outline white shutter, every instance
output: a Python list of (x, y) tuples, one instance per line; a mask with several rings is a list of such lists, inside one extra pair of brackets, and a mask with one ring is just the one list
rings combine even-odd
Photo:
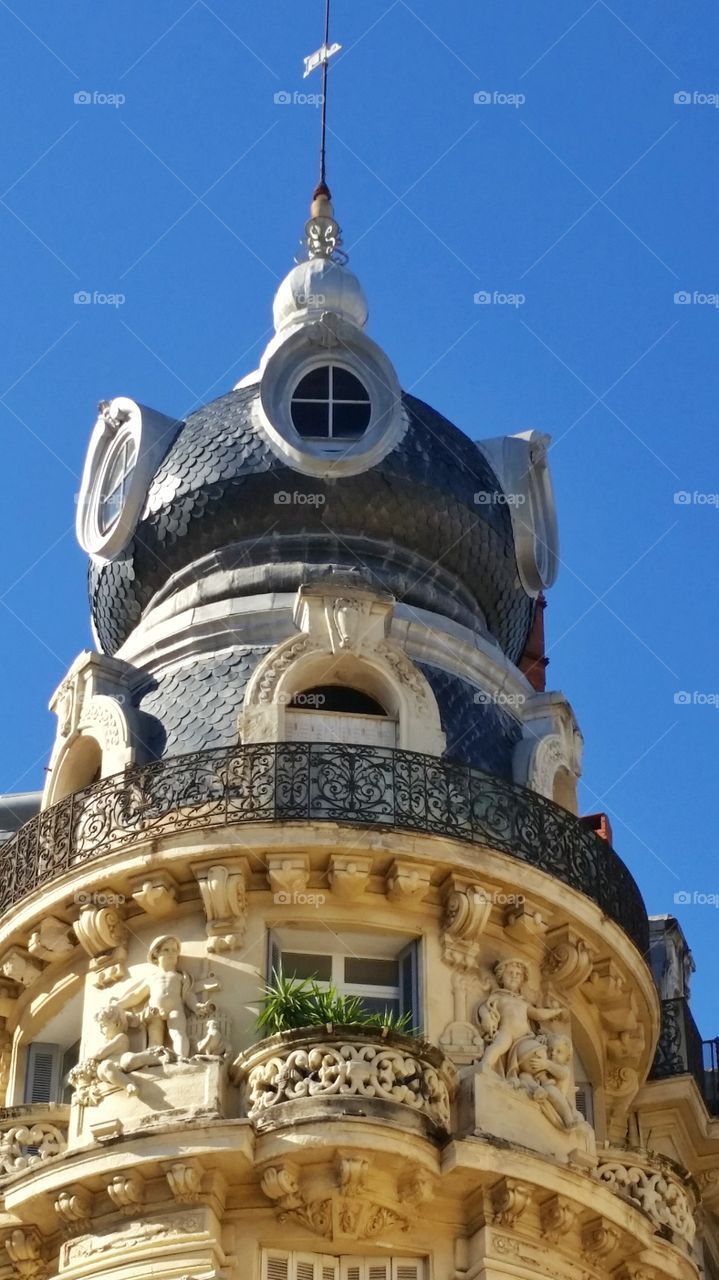
[(286, 1253), (263, 1253), (262, 1280), (291, 1280), (290, 1267), (290, 1255)]
[(296, 1253), (292, 1255), (294, 1264), (291, 1274), (291, 1280), (339, 1280), (339, 1259), (327, 1255), (315, 1254)]
[(391, 1280), (391, 1260), (368, 1259), (366, 1265), (366, 1280)]
[(342, 1263), (341, 1280), (364, 1280), (364, 1268), (361, 1260), (355, 1259), (345, 1259)]
[(45, 1103), (57, 1100), (59, 1068), (59, 1046), (37, 1042), (28, 1046), (25, 1089), (25, 1103)]
[(413, 1259), (394, 1259), (392, 1266), (392, 1280), (421, 1280), (424, 1275), (424, 1265), (421, 1260)]

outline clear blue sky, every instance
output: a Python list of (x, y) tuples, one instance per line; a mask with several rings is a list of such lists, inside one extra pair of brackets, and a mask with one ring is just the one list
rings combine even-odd
[[(716, 811), (719, 674), (716, 661), (717, 435), (719, 307), (698, 299), (717, 292), (717, 110), (719, 19), (715, 4), (589, 0), (485, 0), (484, 4), (334, 0), (333, 36), (345, 46), (334, 66), (329, 175), (351, 260), (370, 297), (372, 334), (390, 354), (405, 386), (432, 403), (474, 438), (536, 428), (550, 433), (562, 542), (562, 570), (546, 610), (551, 683), (572, 701), (587, 741), (582, 811), (609, 810), (617, 848), (637, 877), (653, 912), (677, 911), (697, 957), (693, 1004), (705, 1036), (719, 1032), (714, 992), (719, 911), (707, 903), (674, 907), (674, 893), (719, 894)], [(97, 400), (124, 393), (175, 416), (223, 392), (252, 366), (267, 339), (275, 284), (292, 263), (316, 174), (317, 108), (301, 102), (275, 103), (275, 94), (317, 91), (319, 83), (301, 81), (302, 57), (321, 43), (321, 0), (278, 0), (258, 6), (223, 0), (156, 0), (152, 2), (0, 0), (1, 99), (0, 187), (0, 405), (3, 439), (0, 594), (4, 673), (0, 790), (40, 787), (54, 729), (46, 701), (79, 649), (89, 646), (84, 559), (73, 539), (74, 499)], [(474, 304), (481, 291), (524, 294), (522, 306)], [(122, 306), (74, 303), (78, 291), (125, 295)], [(675, 705), (679, 690), (710, 699)], [(524, 94), (521, 106), (494, 98)]]

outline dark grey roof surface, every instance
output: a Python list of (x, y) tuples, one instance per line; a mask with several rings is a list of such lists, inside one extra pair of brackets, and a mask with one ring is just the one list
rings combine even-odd
[(26, 822), (30, 820), (39, 811), (42, 798), (42, 791), (33, 792), (0, 794), (0, 844), (6, 840)]
[[(215, 748), (229, 748), (239, 741), (238, 723), (246, 687), (255, 667), (268, 650), (257, 647), (237, 649), (199, 659), (154, 678), (139, 694), (136, 700), (149, 730), (144, 744), (149, 760)], [(421, 665), (437, 697), (443, 729), (447, 738), (447, 757), (506, 778), (512, 777), (512, 752), (521, 732), (517, 722), (504, 708), (493, 704), (475, 702), (476, 688), (468, 682), (432, 666)]]
[[(377, 466), (358, 476), (328, 479), (303, 476), (283, 464), (251, 422), (256, 385), (228, 393), (189, 416), (169, 448), (150, 489), (148, 514), (139, 524), (134, 541), (119, 560), (90, 570), (90, 592), (95, 625), (104, 651), (114, 653), (127, 638), (154, 594), (161, 590), (172, 575), (226, 547), (239, 565), (280, 567), (297, 558), (290, 546), (303, 548), (300, 558), (307, 565), (330, 562), (349, 568), (376, 558), (378, 579), (410, 604), (437, 608), (438, 579), (443, 578), (443, 611), (471, 626), (472, 601), (479, 603), (492, 633), (512, 660), (520, 657), (531, 625), (533, 604), (518, 580), (509, 509), (499, 501), (478, 505), (473, 498), (477, 491), (502, 492), (492, 468), (474, 444), (436, 411), (410, 395), (403, 398), (411, 423), (403, 439)], [(324, 497), (324, 504), (276, 503), (277, 493), (294, 491)], [(295, 563), (285, 589), (296, 588), (302, 580), (302, 563)]]

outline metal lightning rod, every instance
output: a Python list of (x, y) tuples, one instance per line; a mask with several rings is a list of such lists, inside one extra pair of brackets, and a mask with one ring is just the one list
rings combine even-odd
[(335, 42), (331, 46), (329, 42), (331, 0), (325, 0), (324, 38), (322, 46), (314, 53), (304, 59), (304, 77), (309, 76), (318, 66), (322, 66), (322, 99), (320, 153), (320, 187), (326, 186), (326, 149), (327, 127), (328, 71), (330, 58), (341, 50), (341, 45)]

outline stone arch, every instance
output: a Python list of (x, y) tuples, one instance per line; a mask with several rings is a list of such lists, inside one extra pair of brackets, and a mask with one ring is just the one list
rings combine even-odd
[[(297, 694), (317, 685), (335, 684), (364, 692), (382, 705), (396, 728), (392, 743), (400, 748), (442, 755), (446, 745), (434, 692), (423, 674), (388, 633), (393, 600), (367, 591), (336, 594), (336, 588), (300, 588), (294, 616), (303, 633), (288, 638), (269, 652), (256, 669), (246, 691), (240, 726), (241, 741), (284, 741), (289, 735), (288, 710)], [(347, 732), (351, 735), (351, 717), (346, 715)]]
[(578, 771), (572, 767), (562, 738), (557, 734), (550, 734), (538, 739), (524, 739), (519, 742), (515, 751), (514, 768), (515, 780), (557, 803), (573, 813), (577, 813), (577, 783)]
[(99, 779), (122, 771), (135, 758), (130, 724), (123, 708), (116, 698), (106, 695), (95, 695), (85, 700), (77, 727), (61, 742), (50, 767), (43, 800), (43, 808), (59, 801)]

